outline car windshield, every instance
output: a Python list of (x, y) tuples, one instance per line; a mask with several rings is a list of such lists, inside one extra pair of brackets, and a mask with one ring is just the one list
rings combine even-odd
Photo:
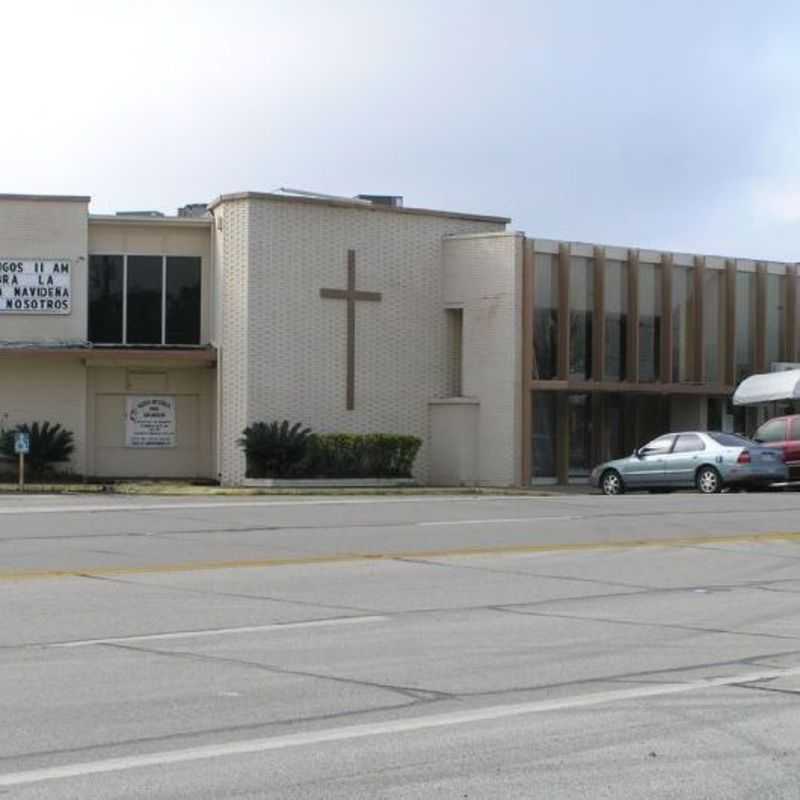
[(719, 444), (726, 447), (742, 447), (753, 446), (754, 443), (750, 440), (737, 434), (713, 432), (709, 432), (708, 435)]

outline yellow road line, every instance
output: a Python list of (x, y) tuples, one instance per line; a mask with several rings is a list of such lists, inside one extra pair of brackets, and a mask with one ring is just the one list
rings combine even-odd
[(725, 544), (751, 542), (800, 541), (800, 532), (769, 532), (765, 533), (749, 533), (719, 536), (708, 535), (696, 537), (618, 540), (590, 543), (552, 543), (536, 545), (514, 545), (487, 547), (412, 550), (381, 553), (354, 553), (227, 561), (201, 561), (133, 566), (115, 566), (66, 569), (0, 571), (0, 582), (70, 577), (97, 577), (144, 574), (173, 573), (248, 568), (259, 568), (324, 564), (378, 560), (409, 559), (503, 555), (658, 547), (681, 547), (702, 544)]

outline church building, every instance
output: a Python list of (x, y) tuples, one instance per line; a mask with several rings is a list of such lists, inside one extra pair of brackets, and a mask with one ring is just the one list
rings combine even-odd
[(0, 430), (45, 419), (73, 431), (76, 445), (69, 470), (90, 478), (181, 478), (247, 485), (245, 457), (237, 442), (244, 428), (256, 421), (299, 421), (319, 432), (412, 434), (423, 440), (414, 473), (419, 482), (440, 485), (522, 485), (585, 480), (592, 466), (669, 429), (751, 429), (758, 419), (732, 411), (730, 396), (741, 378), (798, 358), (798, 268), (790, 264), (544, 240), (513, 230), (505, 217), (405, 207), (401, 198), (363, 195), (345, 198), (289, 190), (224, 194), (209, 203), (186, 206), (173, 217), (154, 212), (90, 214), (88, 196), (0, 195)]

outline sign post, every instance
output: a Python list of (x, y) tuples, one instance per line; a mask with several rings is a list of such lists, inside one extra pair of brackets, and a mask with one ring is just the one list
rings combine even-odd
[(30, 437), (29, 433), (19, 431), (15, 433), (14, 442), (14, 448), (19, 457), (19, 488), (20, 492), (24, 492), (25, 478), (25, 456), (30, 453)]

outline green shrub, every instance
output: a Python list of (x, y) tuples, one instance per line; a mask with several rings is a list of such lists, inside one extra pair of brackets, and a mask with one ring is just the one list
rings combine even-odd
[(37, 421), (31, 424), (22, 424), (13, 429), (3, 431), (0, 435), (0, 454), (12, 459), (17, 457), (14, 451), (15, 432), (29, 433), (30, 441), (30, 452), (26, 457), (26, 465), (32, 475), (41, 476), (54, 464), (67, 462), (74, 451), (74, 436), (72, 432), (62, 428), (60, 424), (52, 425), (46, 421), (40, 425)]
[(301, 422), (290, 427), (288, 420), (280, 422), (275, 421), (271, 423), (257, 422), (245, 429), (237, 444), (245, 450), (247, 461), (247, 478), (281, 478), (292, 477), (297, 466), (306, 456), (311, 429), (303, 427)]
[(412, 466), (422, 442), (418, 437), (388, 434), (315, 434), (310, 438), (308, 455), (302, 467), (303, 473), (309, 477), (330, 478), (411, 478)]
[(245, 429), (238, 443), (246, 452), (248, 478), (411, 478), (413, 464), (422, 442), (418, 437), (387, 434), (314, 434), (300, 423), (290, 426), (288, 421), (267, 423), (258, 421)]

